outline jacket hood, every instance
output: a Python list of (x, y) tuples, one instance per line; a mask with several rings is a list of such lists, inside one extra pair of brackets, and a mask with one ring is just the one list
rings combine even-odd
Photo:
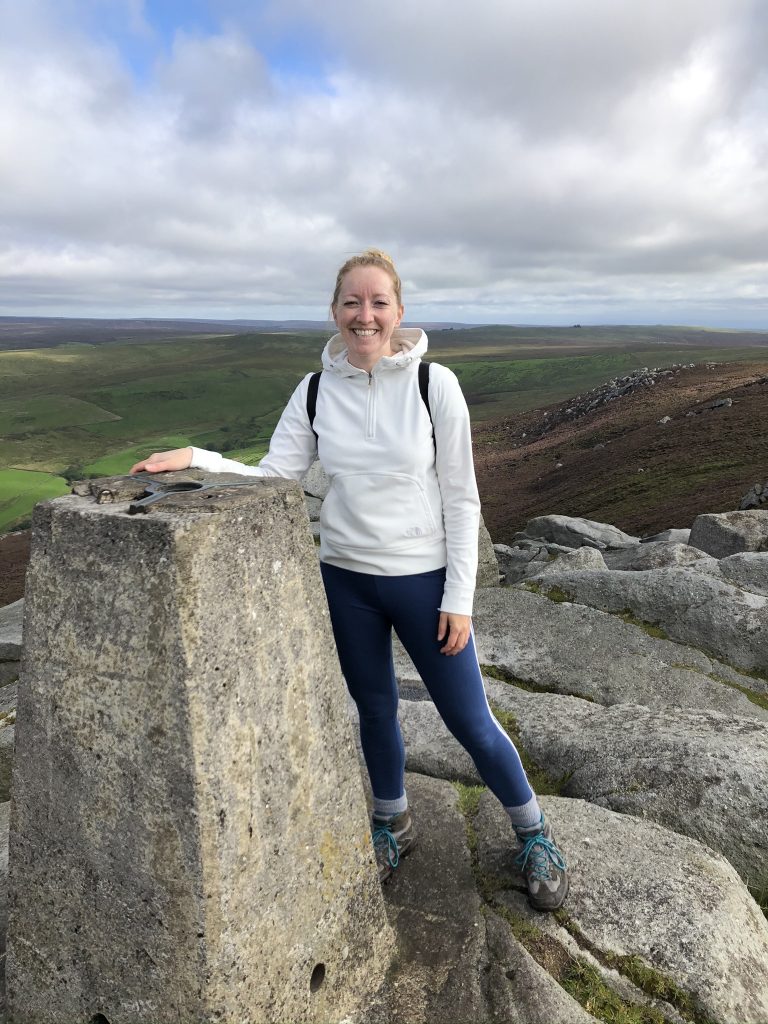
[[(375, 365), (377, 370), (396, 369), (407, 366), (425, 355), (428, 347), (427, 335), (421, 328), (396, 328), (393, 333), (390, 344), (394, 354), (390, 356), (382, 356)], [(365, 372), (349, 363), (347, 347), (340, 334), (336, 334), (327, 343), (322, 354), (322, 364), (324, 369), (348, 376)]]

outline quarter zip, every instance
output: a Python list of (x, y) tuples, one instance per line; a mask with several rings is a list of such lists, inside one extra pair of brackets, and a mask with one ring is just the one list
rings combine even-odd
[(372, 372), (368, 371), (367, 403), (366, 408), (366, 439), (375, 439), (376, 418), (375, 414), (376, 398), (376, 388)]

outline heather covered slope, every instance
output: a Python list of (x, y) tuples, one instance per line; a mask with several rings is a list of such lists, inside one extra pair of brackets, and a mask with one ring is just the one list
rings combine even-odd
[(612, 523), (640, 536), (671, 527), (688, 527), (699, 513), (735, 509), (745, 492), (768, 475), (768, 361), (748, 363), (710, 363), (642, 371), (609, 382), (568, 401), (477, 426), (475, 436), (476, 466), (485, 519), (494, 541), (507, 543), (531, 516), (560, 513)]

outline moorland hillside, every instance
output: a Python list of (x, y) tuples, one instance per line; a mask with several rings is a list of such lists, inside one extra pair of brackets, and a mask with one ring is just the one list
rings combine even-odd
[(632, 534), (648, 535), (670, 527), (688, 528), (697, 514), (736, 509), (745, 492), (768, 476), (768, 361), (758, 362), (685, 364), (662, 370), (642, 369), (563, 402), (478, 425), (475, 430), (476, 467), (486, 523), (495, 542), (508, 543), (531, 517), (546, 514), (565, 514), (611, 523)]

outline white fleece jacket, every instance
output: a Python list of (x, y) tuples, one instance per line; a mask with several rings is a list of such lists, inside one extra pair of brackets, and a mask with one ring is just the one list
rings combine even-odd
[(429, 396), (436, 441), (436, 451), (429, 416), (419, 393), (417, 367), (429, 344), (421, 329), (398, 329), (392, 335), (393, 356), (380, 358), (370, 374), (348, 363), (346, 346), (338, 334), (324, 348), (314, 427), (318, 440), (307, 422), (306, 402), (309, 374), (300, 382), (288, 403), (273, 434), (268, 455), (255, 468), (194, 447), (191, 466), (208, 471), (301, 479), (317, 455), (332, 483), (322, 506), (320, 521), (320, 560), (349, 570), (380, 575), (412, 574), (447, 567), (441, 611), (471, 614), (477, 567), (477, 546), (480, 506), (474, 474), (468, 409), (456, 377), (448, 368), (433, 363), (430, 368)]

